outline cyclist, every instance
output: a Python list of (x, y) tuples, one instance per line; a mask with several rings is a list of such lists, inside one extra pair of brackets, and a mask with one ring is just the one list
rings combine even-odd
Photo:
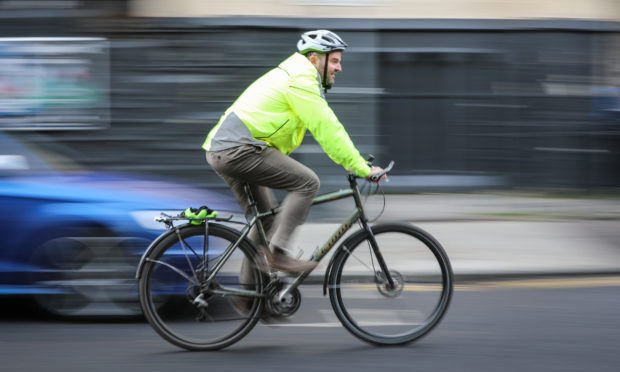
[(341, 123), (328, 105), (324, 95), (334, 82), (336, 73), (340, 72), (342, 53), (347, 45), (337, 34), (327, 30), (316, 30), (303, 33), (297, 44), (298, 51), (251, 84), (225, 112), (217, 124), (209, 133), (203, 145), (208, 162), (219, 176), (227, 182), (244, 210), (248, 210), (248, 201), (243, 189), (244, 183), (248, 183), (256, 200), (259, 211), (263, 212), (276, 207), (277, 202), (271, 189), (283, 189), (289, 191), (282, 203), (281, 212), (273, 218), (263, 220), (270, 247), (261, 247), (256, 229), (250, 233), (250, 238), (256, 243), (267, 262), (273, 268), (290, 273), (297, 273), (313, 268), (316, 262), (298, 260), (286, 255), (286, 250), (290, 238), (296, 227), (304, 222), (312, 201), (319, 188), (319, 178), (311, 169), (288, 156), (302, 141), (307, 129), (331, 159), (348, 170), (368, 179), (383, 170), (378, 167), (369, 167), (354, 145)]

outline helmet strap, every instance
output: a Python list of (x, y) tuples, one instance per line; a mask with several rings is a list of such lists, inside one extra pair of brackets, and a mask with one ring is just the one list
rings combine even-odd
[(328, 53), (325, 53), (325, 62), (324, 66), (323, 83), (324, 93), (327, 93), (327, 89), (331, 89), (332, 85), (329, 82), (327, 71), (328, 71), (329, 56), (330, 52), (326, 52)]

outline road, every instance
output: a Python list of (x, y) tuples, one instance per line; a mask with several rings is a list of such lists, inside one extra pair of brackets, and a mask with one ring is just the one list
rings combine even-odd
[(321, 297), (317, 287), (305, 286), (302, 306), (292, 322), (276, 326), (259, 325), (242, 341), (222, 351), (203, 353), (183, 351), (163, 341), (141, 320), (58, 321), (40, 318), (4, 302), (0, 323), (0, 370), (9, 372), (30, 371), (262, 371), (380, 371), (532, 371), (620, 371), (620, 277), (590, 277), (586, 278), (565, 278), (458, 284), (449, 312), (440, 325), (429, 335), (415, 343), (404, 347), (375, 347), (359, 341), (342, 328), (331, 324), (329, 299)]

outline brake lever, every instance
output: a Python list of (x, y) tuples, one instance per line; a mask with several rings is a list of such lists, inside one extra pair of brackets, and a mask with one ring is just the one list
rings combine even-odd
[(389, 172), (390, 172), (393, 167), (395, 163), (392, 159), (388, 165), (387, 167), (383, 169), (383, 171), (375, 175), (374, 175), (369, 179), (373, 182), (378, 182), (381, 178), (382, 177)]
[(373, 165), (374, 159), (375, 161), (375, 156), (371, 154), (369, 154), (367, 159), (366, 160), (369, 167), (372, 167)]

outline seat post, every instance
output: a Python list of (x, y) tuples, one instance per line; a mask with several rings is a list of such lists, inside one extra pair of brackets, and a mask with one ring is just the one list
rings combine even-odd
[(256, 206), (256, 201), (250, 187), (249, 183), (245, 182), (243, 185), (244, 193), (246, 194), (248, 202), (249, 207), (251, 208), (255, 206)]
[(253, 219), (256, 217), (255, 226), (258, 230), (258, 238), (261, 244), (265, 246), (268, 246), (266, 235), (262, 222), (260, 218), (256, 218), (259, 213), (257, 202), (253, 194), (249, 183), (245, 182), (243, 186), (244, 191), (247, 197), (248, 203), (248, 208), (245, 212), (247, 222), (251, 224)]
[(246, 218), (250, 223), (251, 218), (258, 215), (259, 211), (258, 212), (257, 202), (253, 194), (250, 185), (246, 181), (243, 185), (243, 190), (246, 195), (248, 203), (248, 207), (246, 211), (245, 210)]

